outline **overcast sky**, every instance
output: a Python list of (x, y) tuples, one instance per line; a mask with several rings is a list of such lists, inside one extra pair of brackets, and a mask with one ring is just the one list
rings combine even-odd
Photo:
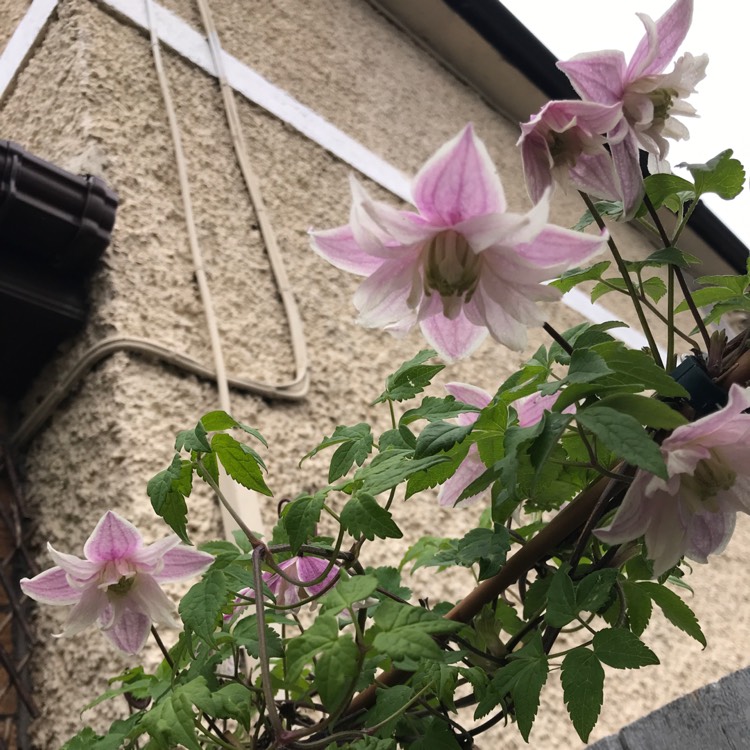
[[(750, 47), (750, 4), (745, 0), (696, 0), (692, 26), (680, 52), (710, 55), (707, 76), (698, 86), (698, 93), (688, 100), (698, 109), (699, 118), (682, 118), (692, 134), (689, 141), (672, 142), (668, 159), (673, 166), (681, 162), (705, 162), (727, 148), (732, 148), (736, 157), (750, 171), (750, 63), (747, 58)], [(629, 60), (643, 33), (643, 27), (635, 12), (644, 12), (656, 20), (670, 5), (669, 0), (622, 0), (604, 3), (599, 0), (502, 0), (503, 4), (512, 12), (560, 59), (567, 59), (578, 53), (606, 49), (621, 49)], [(746, 184), (745, 191), (729, 203), (712, 195), (705, 201), (711, 209), (750, 248), (750, 193)], [(689, 177), (688, 173), (675, 169), (675, 173)]]

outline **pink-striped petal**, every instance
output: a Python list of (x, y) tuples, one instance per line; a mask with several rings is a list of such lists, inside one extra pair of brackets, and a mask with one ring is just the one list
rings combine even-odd
[(61, 635), (66, 636), (72, 636), (80, 632), (95, 622), (108, 606), (108, 601), (106, 592), (96, 586), (90, 586), (82, 590), (80, 599), (70, 612), (64, 631)]
[(523, 259), (541, 268), (550, 270), (550, 278), (566, 269), (580, 265), (604, 250), (609, 235), (606, 229), (597, 235), (583, 233), (552, 225), (547, 225), (531, 242), (517, 246), (516, 250)]
[(619, 186), (619, 193), (624, 205), (624, 218), (628, 219), (633, 217), (640, 205), (644, 192), (644, 186), (642, 174), (640, 167), (638, 143), (634, 135), (630, 134), (620, 142), (611, 145), (611, 151)]
[(54, 549), (49, 542), (47, 548), (51, 558), (70, 578), (78, 583), (84, 584), (99, 573), (102, 568), (101, 564), (88, 560), (84, 560), (74, 555), (60, 552)]
[(455, 319), (449, 319), (444, 316), (442, 309), (442, 300), (434, 293), (426, 309), (427, 315), (419, 321), (422, 332), (429, 345), (437, 351), (439, 357), (446, 363), (451, 363), (468, 356), (478, 348), (488, 333), (487, 329), (470, 321), (467, 316), (467, 304), (462, 308)]
[(673, 58), (686, 36), (692, 21), (693, 7), (693, 0), (678, 0), (654, 23), (647, 15), (638, 14), (646, 29), (646, 33), (639, 43), (627, 69), (626, 77), (629, 82), (641, 77), (661, 73)]
[[(483, 409), (490, 403), (492, 397), (488, 392), (481, 388), (469, 384), (457, 382), (451, 382), (444, 385), (445, 390), (456, 399), (461, 402), (478, 408)], [(475, 420), (477, 414), (472, 414)]]
[(23, 577), (20, 581), (20, 587), (25, 594), (36, 601), (46, 604), (57, 605), (75, 604), (81, 599), (82, 589), (73, 587), (69, 584), (66, 572), (57, 566), (43, 572), (31, 579)]
[(147, 575), (139, 575), (128, 592), (123, 595), (126, 608), (145, 613), (153, 622), (171, 627), (179, 627), (180, 623), (175, 616), (175, 606), (151, 576)]
[(413, 199), (421, 214), (437, 225), (452, 226), (468, 218), (490, 213), (501, 213), (505, 211), (506, 203), (502, 185), (485, 146), (475, 135), (473, 127), (470, 123), (455, 137), (441, 147), (418, 172), (412, 188)]
[(360, 312), (359, 323), (366, 327), (384, 327), (407, 320), (413, 325), (416, 320), (415, 305), (411, 302), (418, 304), (422, 294), (422, 285), (415, 257), (407, 257), (401, 260), (388, 261), (366, 279), (355, 292), (354, 301), (355, 306)]
[(186, 546), (181, 545), (164, 552), (162, 559), (163, 566), (153, 574), (153, 579), (159, 583), (166, 583), (180, 581), (203, 573), (214, 561), (214, 557), (208, 553), (202, 552)]
[(612, 105), (620, 102), (624, 92), (624, 85), (626, 70), (625, 59), (622, 51), (606, 50), (605, 51), (585, 53), (578, 55), (567, 61), (557, 63), (557, 67), (568, 77), (573, 87), (582, 99), (602, 104)]
[(459, 466), (456, 471), (442, 486), (438, 495), (438, 501), (441, 507), (466, 507), (475, 503), (487, 492), (485, 491), (476, 494), (459, 502), (458, 499), (467, 487), (484, 473), (486, 468), (480, 458), (476, 445), (472, 445), (465, 459)]
[(612, 521), (608, 526), (599, 528), (594, 531), (595, 535), (604, 542), (614, 545), (635, 539), (643, 535), (648, 527), (650, 521), (649, 504), (653, 502), (652, 498), (647, 498), (645, 489), (650, 476), (642, 472), (637, 473)]
[(318, 254), (337, 268), (361, 276), (368, 276), (380, 267), (385, 260), (381, 257), (370, 255), (363, 251), (355, 240), (350, 224), (329, 230), (310, 232), (310, 240), (312, 249)]
[(147, 615), (139, 611), (131, 610), (125, 610), (110, 628), (106, 628), (102, 631), (115, 647), (127, 654), (135, 655), (141, 651), (145, 645), (150, 631), (151, 621)]
[(142, 538), (135, 526), (112, 511), (107, 511), (100, 520), (84, 546), (84, 554), (87, 559), (96, 562), (106, 562), (128, 557), (142, 545)]
[(709, 554), (720, 554), (725, 548), (734, 531), (736, 523), (736, 512), (709, 512), (692, 515), (687, 531), (688, 545), (684, 554), (692, 560), (703, 564), (707, 563)]

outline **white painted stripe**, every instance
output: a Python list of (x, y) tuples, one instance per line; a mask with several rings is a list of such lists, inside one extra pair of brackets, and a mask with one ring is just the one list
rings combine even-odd
[[(402, 172), (375, 154), (263, 77), (230, 54), (223, 52), (223, 61), (227, 80), (232, 87), (246, 98), (262, 107), (363, 174), (406, 201), (410, 199), (410, 179)], [(159, 38), (169, 47), (213, 76), (216, 74), (207, 40), (174, 13), (154, 3), (155, 23)], [(129, 0), (98, 0), (143, 29), (147, 28), (146, 16), (143, 4)]]
[(0, 100), (2, 100), (10, 85), (22, 67), (53, 12), (57, 6), (59, 0), (33, 0), (29, 8), (17, 27), (0, 56)]
[[(223, 58), (227, 79), (234, 89), (295, 129), (401, 199), (410, 201), (410, 179), (406, 174), (375, 154), (234, 57), (224, 51)], [(33, 0), (32, 4), (0, 57), (0, 99), (22, 65), (55, 8), (58, 0)], [(154, 3), (155, 21), (159, 38), (169, 47), (211, 75), (216, 76), (208, 41), (174, 13)], [(591, 303), (583, 292), (575, 289), (564, 296), (563, 301), (572, 309), (593, 322), (602, 322), (617, 318), (602, 306)], [(142, 29), (148, 28), (145, 6), (132, 0), (97, 0)], [(635, 329), (620, 328), (611, 330), (613, 335), (634, 348), (648, 346), (645, 337)]]

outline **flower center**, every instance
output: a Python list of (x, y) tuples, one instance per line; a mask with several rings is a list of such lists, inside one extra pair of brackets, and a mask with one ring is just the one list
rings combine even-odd
[(116, 595), (124, 595), (128, 593), (132, 587), (135, 580), (135, 576), (122, 576), (117, 583), (109, 585), (106, 592)]
[(481, 257), (473, 251), (464, 237), (453, 230), (446, 230), (433, 237), (426, 246), (426, 256), (424, 268), (424, 290), (429, 297), (434, 290), (442, 297), (445, 317), (455, 319), (460, 311), (462, 301), (469, 302), (477, 286), (481, 264)]
[(694, 512), (705, 511), (716, 512), (720, 510), (716, 498), (719, 493), (732, 488), (736, 480), (736, 474), (716, 450), (711, 450), (711, 458), (699, 460), (693, 475), (683, 479), (683, 484), (687, 486), (688, 491), (685, 496)]
[(582, 150), (580, 140), (574, 132), (572, 128), (563, 132), (550, 131), (547, 138), (550, 155), (553, 161), (553, 167), (559, 167), (570, 168), (575, 166), (578, 156)]
[(672, 107), (674, 99), (680, 95), (675, 89), (667, 88), (661, 88), (653, 91), (648, 95), (654, 107), (653, 116), (653, 123), (657, 125), (663, 125), (669, 117), (669, 113)]

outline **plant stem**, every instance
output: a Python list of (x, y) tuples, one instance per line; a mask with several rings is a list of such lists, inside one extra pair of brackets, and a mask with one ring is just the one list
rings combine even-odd
[[(632, 302), (655, 362), (662, 368), (663, 364), (659, 350), (648, 323), (628, 270), (616, 244), (610, 235), (607, 242), (621, 275), (632, 298)], [(594, 203), (586, 193), (578, 191), (600, 230), (605, 230), (606, 226)]]
[(547, 322), (543, 323), (543, 328), (551, 337), (555, 342), (559, 344), (564, 351), (569, 355), (573, 354), (573, 349), (569, 342), (555, 329)]

